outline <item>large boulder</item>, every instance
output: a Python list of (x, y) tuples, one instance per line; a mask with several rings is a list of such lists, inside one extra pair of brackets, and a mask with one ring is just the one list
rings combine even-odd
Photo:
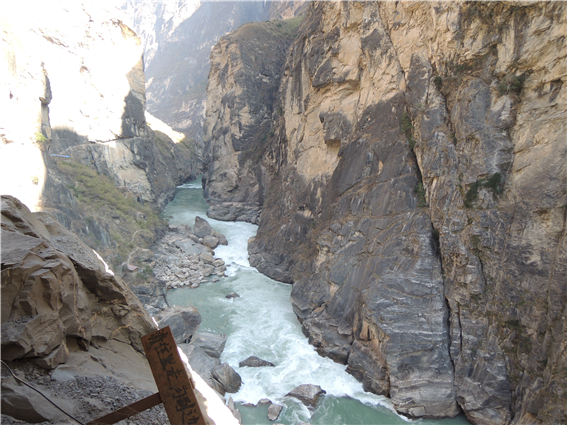
[(213, 368), (212, 373), (213, 378), (220, 383), (226, 392), (233, 393), (237, 392), (240, 388), (242, 381), (240, 376), (231, 366), (226, 363), (220, 365)]
[(306, 406), (310, 409), (314, 409), (317, 403), (320, 396), (321, 395), (327, 392), (317, 385), (307, 384), (302, 384), (287, 394), (285, 395), (297, 398)]
[(267, 416), (270, 421), (274, 421), (277, 420), (283, 408), (283, 406), (276, 404), (271, 404), (268, 409), (268, 413)]
[(226, 342), (226, 337), (210, 333), (204, 332), (194, 333), (191, 342), (192, 345), (197, 345), (206, 352), (208, 356), (214, 357), (218, 359), (222, 353), (224, 349)]
[(200, 238), (206, 238), (207, 236), (211, 236), (217, 238), (219, 243), (222, 245), (227, 245), (228, 242), (225, 236), (213, 229), (207, 221), (201, 217), (197, 216), (195, 219), (194, 234)]
[(212, 372), (213, 368), (220, 365), (220, 360), (217, 358), (209, 356), (201, 347), (191, 344), (179, 344), (179, 348), (187, 355), (189, 363), (194, 371), (200, 375), (210, 386), (213, 386), (212, 379)]
[(173, 334), (176, 343), (183, 343), (188, 341), (197, 330), (202, 320), (201, 316), (197, 309), (191, 306), (187, 307), (180, 307), (176, 306), (163, 310), (156, 318), (156, 320), (160, 329), (169, 326)]
[(268, 361), (259, 358), (255, 356), (251, 356), (246, 359), (240, 362), (239, 363), (239, 367), (261, 367), (266, 366), (272, 367), (276, 366), (272, 363)]

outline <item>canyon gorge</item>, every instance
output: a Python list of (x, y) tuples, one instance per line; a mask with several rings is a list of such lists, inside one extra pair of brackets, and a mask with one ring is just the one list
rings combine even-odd
[[(70, 3), (52, 0), (30, 10), (15, 3), (1, 12), (4, 62), (0, 81), (0, 186), (2, 197), (2, 359), (22, 368), (22, 374), (41, 369), (58, 376), (85, 363), (95, 376), (98, 362), (107, 365), (106, 376), (125, 384), (132, 380), (136, 391), (155, 391), (151, 378), (135, 377), (135, 367), (147, 373), (139, 338), (157, 328), (145, 308), (166, 292), (165, 267), (154, 273), (158, 252), (166, 260), (168, 247), (157, 249), (157, 241), (192, 236), (191, 249), (211, 263), (220, 280), (226, 268), (190, 229), (170, 226), (159, 216), (180, 185), (201, 176), (210, 219), (258, 224), (258, 231), (248, 242), (249, 263), (271, 279), (292, 285), (290, 300), (301, 329), (318, 354), (344, 366), (370, 393), (388, 397), (398, 413), (409, 418), (452, 418), (462, 413), (473, 424), (558, 424), (567, 422), (567, 109), (566, 8), (563, 2), (183, 2), (174, 3), (124, 2), (120, 8), (85, 2)], [(4, 402), (17, 387), (2, 374), (3, 422), (14, 410)], [(41, 414), (27, 422), (59, 421)], [(97, 411), (98, 402), (72, 408)], [(136, 366), (119, 371), (128, 356)], [(153, 316), (164, 306), (150, 307)]]

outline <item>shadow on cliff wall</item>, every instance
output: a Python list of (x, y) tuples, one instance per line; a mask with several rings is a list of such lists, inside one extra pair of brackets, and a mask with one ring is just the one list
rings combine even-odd
[(121, 138), (135, 137), (140, 135), (140, 130), (145, 124), (145, 109), (144, 104), (136, 95), (134, 91), (130, 90), (128, 94), (124, 99), (124, 111), (122, 117)]

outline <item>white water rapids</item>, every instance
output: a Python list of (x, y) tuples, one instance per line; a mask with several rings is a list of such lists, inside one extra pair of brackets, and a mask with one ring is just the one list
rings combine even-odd
[[(276, 423), (294, 425), (304, 421), (311, 424), (404, 424), (408, 422), (423, 424), (438, 424), (447, 425), (468, 423), (464, 417), (445, 420), (425, 420), (411, 421), (396, 414), (388, 398), (364, 392), (361, 384), (345, 371), (346, 367), (327, 358), (320, 357), (308, 342), (294, 313), (289, 299), (292, 286), (269, 279), (250, 266), (248, 261), (247, 240), (256, 234), (257, 226), (241, 222), (222, 222), (207, 218), (205, 213), (207, 206), (202, 197), (201, 180), (178, 187), (175, 199), (165, 208), (164, 215), (171, 224), (187, 224), (193, 227), (195, 215), (203, 217), (217, 230), (227, 236), (228, 246), (218, 247), (215, 251), (216, 257), (222, 258), (227, 264), (227, 276), (216, 283), (204, 283), (198, 289), (180, 288), (168, 292), (168, 300), (171, 305), (194, 306), (200, 311), (203, 320), (199, 330), (228, 335), (228, 340), (220, 361), (230, 364), (241, 376), (243, 383), (237, 394), (230, 394), (240, 410), (245, 425), (274, 423), (267, 419), (267, 405), (247, 406), (243, 404), (257, 404), (260, 399), (267, 398), (273, 402), (285, 406)], [(284, 396), (300, 384), (319, 384), (326, 392), (312, 413), (298, 399)], [(238, 363), (252, 355), (256, 356), (274, 363), (275, 367), (239, 368)], [(238, 293), (240, 298), (228, 299), (224, 296), (232, 292)]]

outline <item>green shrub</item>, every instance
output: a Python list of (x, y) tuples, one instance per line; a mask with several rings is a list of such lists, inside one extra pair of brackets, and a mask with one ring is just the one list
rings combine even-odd
[(402, 115), (400, 125), (401, 123), (401, 129), (408, 139), (409, 140), (412, 136), (412, 131), (414, 127), (413, 126), (410, 118), (408, 113), (405, 110)]
[(428, 205), (426, 199), (426, 194), (425, 190), (423, 186), (423, 183), (419, 182), (415, 187), (414, 190), (418, 199), (418, 207), (420, 208), (427, 207)]
[(132, 194), (124, 193), (115, 186), (113, 182), (108, 176), (101, 174), (82, 164), (70, 161), (61, 161), (57, 163), (59, 169), (70, 177), (76, 183), (71, 188), (78, 201), (85, 204), (85, 208), (93, 210), (107, 209), (117, 213), (121, 218), (132, 224), (137, 224), (138, 220), (133, 219), (141, 212), (146, 218), (146, 224), (152, 226), (160, 224), (159, 218), (149, 206), (139, 204)]
[(476, 181), (478, 182), (473, 183), (465, 195), (465, 197), (464, 204), (466, 208), (472, 208), (473, 204), (477, 199), (480, 185), (480, 181)]
[(495, 193), (501, 193), (501, 187), (502, 177), (501, 173), (495, 173), (487, 179), (485, 184), (483, 185), (487, 188), (490, 189)]
[(502, 192), (502, 177), (501, 173), (496, 173), (486, 179), (480, 179), (471, 185), (469, 189), (465, 194), (464, 205), (467, 208), (472, 208), (473, 204), (478, 198), (479, 189), (484, 187), (492, 191), (494, 197)]
[(497, 88), (499, 95), (503, 95), (511, 93), (518, 95), (520, 95), (523, 89), (527, 75), (525, 72), (517, 76), (512, 74), (506, 76), (498, 83)]
[(437, 90), (441, 90), (443, 83), (442, 78), (440, 76), (436, 76), (435, 78), (434, 76), (433, 82)]
[(48, 141), (48, 139), (39, 131), (34, 134), (35, 140), (37, 142), (43, 143)]

